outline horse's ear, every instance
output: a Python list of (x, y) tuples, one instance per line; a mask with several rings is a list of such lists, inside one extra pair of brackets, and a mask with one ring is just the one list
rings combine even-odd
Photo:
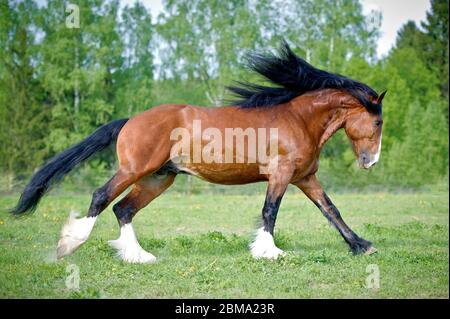
[(381, 93), (377, 99), (377, 104), (381, 104), (382, 101), (387, 91), (386, 89), (385, 91)]

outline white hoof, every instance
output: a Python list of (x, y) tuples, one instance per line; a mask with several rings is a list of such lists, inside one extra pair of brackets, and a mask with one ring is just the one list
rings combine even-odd
[(281, 256), (285, 256), (285, 252), (280, 249), (276, 246), (274, 242), (273, 237), (269, 232), (264, 231), (261, 227), (257, 232), (257, 234), (255, 239), (250, 246), (252, 256), (256, 259), (263, 258), (272, 259), (276, 259)]
[(133, 228), (131, 224), (127, 224), (121, 227), (121, 235), (117, 240), (113, 240), (109, 241), (110, 246), (117, 250), (117, 256), (124, 261), (131, 263), (152, 263), (156, 261), (156, 257), (150, 253), (146, 251), (141, 247), (136, 238)]
[(268, 249), (264, 250), (258, 249), (253, 249), (251, 250), (252, 256), (256, 259), (264, 258), (268, 259), (272, 259), (276, 260), (277, 258), (281, 256), (285, 256), (286, 254), (285, 252), (275, 246), (275, 247)]
[(61, 233), (61, 237), (58, 243), (57, 250), (57, 257), (58, 259), (71, 254), (77, 249), (84, 243), (86, 242), (96, 221), (96, 217), (85, 217), (80, 219), (76, 219), (77, 213), (71, 212), (68, 220), (62, 229)]
[(85, 241), (70, 237), (62, 237), (58, 242), (56, 253), (57, 254), (57, 258), (59, 259), (65, 256), (70, 255), (84, 243)]

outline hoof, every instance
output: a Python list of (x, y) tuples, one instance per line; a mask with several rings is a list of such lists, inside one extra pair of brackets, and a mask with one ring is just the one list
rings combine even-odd
[(368, 241), (361, 238), (358, 239), (358, 240), (350, 244), (351, 251), (352, 251), (354, 255), (361, 254), (370, 255), (376, 252), (377, 252), (376, 248), (372, 246), (372, 243)]
[(275, 245), (273, 237), (270, 233), (266, 231), (261, 227), (257, 232), (255, 240), (251, 243), (250, 248), (251, 253), (253, 258), (257, 259), (261, 258), (272, 259), (274, 260), (281, 256), (285, 256), (285, 253)]
[(253, 258), (257, 259), (264, 258), (266, 259), (275, 260), (279, 257), (285, 256), (286, 254), (285, 252), (275, 246), (269, 249), (261, 250), (255, 249), (251, 249), (251, 251)]
[(363, 253), (366, 255), (371, 255), (377, 253), (378, 251), (375, 247), (371, 246)]
[(57, 250), (57, 257), (58, 259), (71, 254), (77, 249), (85, 242), (86, 242), (93, 227), (95, 223), (96, 217), (87, 217), (76, 219), (77, 213), (71, 211), (69, 218), (63, 227), (61, 233), (61, 237), (58, 243)]
[(126, 224), (121, 227), (121, 232), (120, 236), (117, 240), (113, 240), (109, 241), (110, 246), (117, 250), (117, 256), (124, 261), (130, 263), (153, 263), (156, 261), (156, 257), (144, 250), (140, 245), (135, 235), (132, 225), (131, 224)]
[(124, 261), (130, 263), (144, 264), (145, 263), (152, 263), (156, 262), (156, 257), (150, 253), (146, 251), (138, 245), (128, 245), (124, 242), (119, 239), (117, 240), (109, 240), (109, 245), (117, 251), (117, 256)]
[(81, 240), (67, 236), (65, 237), (64, 237), (59, 240), (56, 252), (57, 259), (59, 259), (65, 256), (70, 255), (84, 243), (85, 242)]

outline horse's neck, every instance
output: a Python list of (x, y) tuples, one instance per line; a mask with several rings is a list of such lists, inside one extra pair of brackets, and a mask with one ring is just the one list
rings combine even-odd
[(343, 110), (338, 110), (330, 119), (325, 121), (325, 125), (323, 131), (320, 135), (319, 144), (319, 146), (320, 150), (323, 146), (333, 134), (343, 126), (344, 120), (343, 116), (338, 112)]
[(320, 91), (316, 93), (305, 95), (303, 98), (299, 97), (297, 101), (294, 100), (292, 104), (292, 109), (301, 117), (307, 128), (309, 133), (315, 140), (320, 149), (330, 137), (338, 130), (342, 127), (345, 119), (346, 109), (341, 105), (342, 95), (340, 92), (326, 91)]

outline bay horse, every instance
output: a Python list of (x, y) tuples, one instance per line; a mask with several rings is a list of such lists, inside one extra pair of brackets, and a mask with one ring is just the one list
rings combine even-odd
[[(78, 218), (71, 216), (63, 228), (57, 248), (57, 258), (69, 255), (86, 242), (98, 216), (110, 203), (131, 186), (129, 193), (112, 207), (121, 229), (119, 238), (110, 242), (124, 261), (135, 263), (150, 263), (156, 260), (155, 256), (143, 249), (137, 240), (132, 225), (132, 219), (138, 212), (172, 185), (176, 176), (181, 173), (190, 174), (212, 183), (232, 185), (267, 181), (268, 187), (262, 213), (262, 224), (249, 248), (253, 257), (275, 259), (284, 254), (274, 243), (274, 227), (280, 203), (289, 184), (297, 186), (320, 210), (325, 217), (334, 225), (355, 254), (363, 253), (370, 254), (376, 251), (372, 244), (358, 235), (345, 223), (338, 210), (322, 188), (316, 176), (319, 165), (319, 156), (324, 143), (338, 130), (343, 128), (350, 141), (359, 166), (367, 170), (379, 160), (382, 134), (382, 101), (386, 91), (379, 95), (367, 85), (337, 74), (331, 73), (314, 67), (293, 53), (284, 41), (277, 54), (263, 54), (253, 53), (248, 56), (248, 66), (275, 86), (267, 86), (240, 82), (228, 89), (240, 98), (229, 106), (209, 108), (190, 105), (159, 105), (128, 119), (121, 119), (103, 125), (83, 141), (55, 156), (34, 174), (22, 193), (17, 205), (11, 212), (17, 215), (35, 210), (40, 199), (52, 186), (79, 164), (115, 141), (119, 167), (117, 171), (109, 181), (95, 191), (86, 217)], [(203, 127), (213, 128), (219, 135), (226, 135), (227, 127), (244, 130), (277, 128), (277, 152), (265, 161), (258, 159), (251, 161), (248, 154), (244, 154), (244, 161), (237, 161), (236, 149), (232, 149), (231, 162), (193, 160), (195, 144), (193, 135), (195, 121), (200, 121)], [(172, 152), (174, 146), (181, 141), (172, 140), (173, 131), (180, 128), (188, 133), (187, 143), (188, 151), (183, 154)], [(258, 147), (267, 152), (273, 139), (270, 134), (258, 142)], [(208, 146), (209, 138), (203, 134), (197, 142), (200, 148)], [(228, 149), (220, 142), (215, 151), (220, 158)]]

